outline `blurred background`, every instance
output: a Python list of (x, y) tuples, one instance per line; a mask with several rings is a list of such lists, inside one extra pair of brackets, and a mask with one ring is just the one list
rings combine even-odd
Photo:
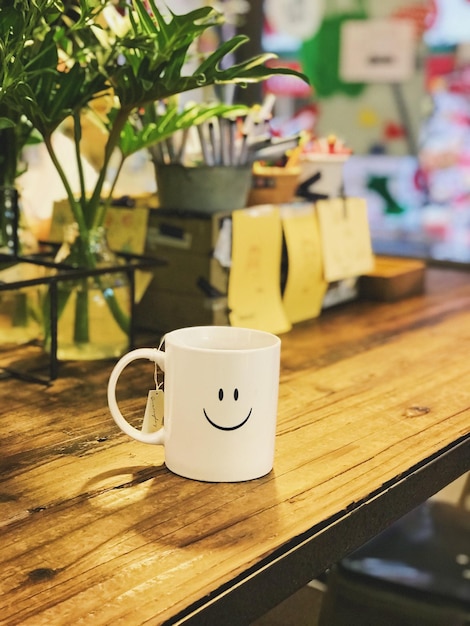
[[(264, 50), (278, 54), (277, 63), (298, 68), (310, 77), (311, 87), (294, 77), (276, 76), (262, 84), (226, 89), (223, 100), (251, 104), (275, 97), (271, 128), (281, 136), (306, 130), (319, 137), (334, 135), (352, 150), (352, 155), (344, 165), (344, 192), (348, 195), (366, 197), (374, 252), (410, 256), (462, 263), (470, 261), (470, 71), (470, 0), (263, 0), (220, 0), (208, 3), (225, 12), (226, 22), (219, 32), (210, 33), (202, 42), (203, 46), (215, 48), (220, 40), (238, 31), (251, 37), (249, 43), (241, 47), (240, 53), (247, 57)], [(25, 212), (36, 222), (49, 218), (53, 201), (62, 199), (62, 185), (44, 157), (44, 147), (34, 145), (28, 153), (29, 168), (22, 181), (22, 200)], [(148, 155), (139, 153), (128, 160), (116, 193), (139, 194), (155, 191), (155, 179)], [(167, 4), (178, 14), (203, 4), (205, 0), (168, 0)], [(72, 160), (72, 148), (63, 136), (63, 161)], [(39, 208), (36, 200), (39, 191), (43, 200)]]
[(281, 60), (305, 72), (311, 80), (311, 90), (295, 79), (277, 77), (257, 89), (268, 90), (276, 96), (273, 122), (282, 134), (305, 128), (320, 136), (335, 134), (354, 151), (344, 168), (345, 194), (366, 197), (375, 251), (462, 262), (470, 261), (470, 28), (470, 2), (465, 0), (266, 0), (252, 3), (241, 24), (255, 30), (262, 15), (262, 31), (250, 33), (263, 49), (276, 52)]

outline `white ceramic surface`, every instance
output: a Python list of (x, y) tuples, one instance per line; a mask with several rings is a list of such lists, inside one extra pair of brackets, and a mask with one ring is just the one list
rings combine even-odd
[[(163, 445), (165, 449), (165, 463), (170, 470), (179, 475), (192, 479), (215, 482), (230, 482), (254, 479), (269, 473), (273, 466), (277, 411), (280, 359), (280, 338), (270, 333), (244, 328), (225, 326), (180, 328), (165, 335), (165, 352), (154, 348), (141, 348), (130, 352), (119, 360), (110, 376), (108, 387), (108, 404), (115, 422), (125, 433), (141, 442)], [(153, 433), (145, 433), (131, 426), (121, 413), (116, 400), (116, 384), (124, 368), (135, 359), (147, 359), (156, 363), (164, 372), (164, 427)]]

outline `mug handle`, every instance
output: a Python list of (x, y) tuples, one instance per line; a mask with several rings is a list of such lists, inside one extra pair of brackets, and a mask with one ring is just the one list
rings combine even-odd
[(164, 371), (165, 359), (165, 353), (155, 348), (139, 348), (129, 352), (118, 361), (112, 371), (108, 383), (107, 393), (109, 409), (114, 420), (121, 430), (129, 436), (143, 443), (162, 445), (164, 444), (164, 427), (153, 433), (145, 433), (131, 425), (123, 416), (118, 406), (116, 398), (116, 386), (119, 378), (125, 367), (135, 360), (140, 359), (146, 359), (156, 363), (161, 370)]

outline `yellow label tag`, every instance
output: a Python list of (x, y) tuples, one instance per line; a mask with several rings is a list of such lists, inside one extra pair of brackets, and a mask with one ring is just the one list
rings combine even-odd
[(316, 205), (322, 243), (324, 272), (325, 280), (329, 282), (337, 281), (352, 277), (356, 277), (369, 272), (374, 268), (374, 259), (368, 220), (366, 200), (360, 198), (346, 197), (348, 198), (331, 198), (327, 200), (319, 200)]
[(143, 423), (141, 429), (142, 433), (152, 433), (158, 431), (163, 427), (164, 417), (163, 413), (164, 403), (163, 399), (164, 395), (163, 391), (159, 389), (154, 389), (149, 391), (146, 406)]
[(288, 258), (288, 270), (287, 279), (283, 296), (284, 307), (291, 322), (295, 323), (318, 316), (321, 312), (323, 300), (327, 289), (327, 283), (323, 276), (323, 265), (319, 229), (313, 205), (308, 205), (304, 207), (284, 205), (281, 211)]
[(291, 326), (283, 307), (280, 284), (282, 244), (282, 225), (279, 207), (272, 205), (264, 205), (245, 209), (237, 210), (232, 213), (232, 261), (229, 278), (228, 295), (229, 318), (231, 325), (246, 327), (280, 333), (290, 330)]

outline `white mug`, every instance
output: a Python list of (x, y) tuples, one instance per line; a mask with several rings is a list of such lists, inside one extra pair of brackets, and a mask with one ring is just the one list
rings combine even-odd
[[(108, 386), (108, 403), (111, 414), (117, 425), (128, 435), (141, 442), (163, 445), (165, 450), (165, 463), (169, 470), (186, 478), (214, 482), (231, 482), (251, 480), (267, 474), (273, 467), (278, 397), (280, 358), (280, 338), (270, 333), (246, 328), (226, 326), (196, 326), (171, 331), (164, 336), (165, 351), (154, 348), (142, 348), (131, 351), (118, 361), (111, 374)], [(164, 426), (157, 431), (149, 433), (135, 428), (123, 417), (116, 400), (116, 384), (124, 368), (135, 359), (147, 359), (154, 362), (164, 373)]]

